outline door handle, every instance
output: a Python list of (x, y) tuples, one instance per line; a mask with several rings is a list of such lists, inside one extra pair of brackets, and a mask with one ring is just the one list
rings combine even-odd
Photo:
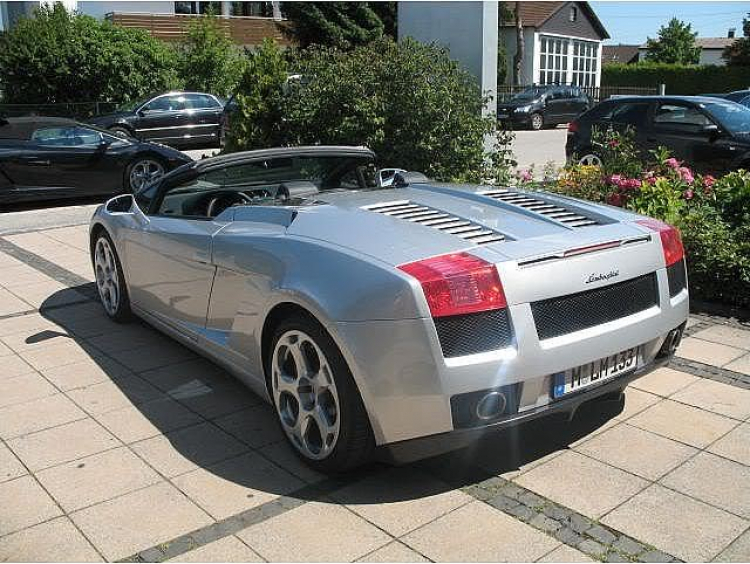
[(47, 166), (51, 164), (51, 160), (47, 160), (39, 159), (32, 158), (30, 159), (26, 159), (27, 164), (34, 165)]

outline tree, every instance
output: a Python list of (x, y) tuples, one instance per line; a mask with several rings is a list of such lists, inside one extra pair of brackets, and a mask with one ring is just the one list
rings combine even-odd
[(667, 25), (660, 28), (657, 39), (647, 38), (647, 61), (675, 64), (698, 64), (701, 50), (694, 42), (698, 32), (693, 32), (690, 24), (686, 24), (676, 18), (672, 18)]
[(743, 37), (738, 39), (733, 43), (725, 48), (722, 56), (726, 60), (728, 65), (743, 66), (750, 66), (750, 13), (748, 13), (749, 18), (743, 19)]
[(395, 32), (395, 2), (383, 2), (384, 6), (374, 6), (381, 3), (355, 2), (284, 2), (283, 6), (289, 21), (288, 34), (303, 48), (316, 44), (346, 49), (366, 44), (382, 37), (386, 32), (386, 24)]
[[(278, 48), (267, 45), (251, 65), (252, 71), (247, 73), (238, 93), (242, 115), (233, 120), (230, 150), (244, 150), (273, 145), (314, 145), (319, 144), (366, 145), (373, 149), (384, 164), (423, 172), (434, 178), (475, 180), (507, 170), (501, 149), (488, 155), (484, 147), (485, 135), (498, 135), (495, 116), (482, 117), (482, 109), (489, 102), (481, 93), (474, 77), (449, 57), (447, 50), (408, 39), (398, 42), (385, 38), (347, 51), (326, 47), (313, 47), (302, 52), (286, 68)], [(285, 80), (285, 71), (299, 74), (300, 79)], [(488, 170), (488, 162), (495, 166)]]
[(224, 96), (232, 95), (242, 75), (246, 61), (239, 49), (228, 35), (219, 18), (211, 12), (202, 16), (194, 18), (188, 25), (186, 42), (180, 46), (178, 71), (186, 89), (208, 92)]
[(515, 85), (519, 85), (523, 80), (523, 66), (525, 45), (522, 19), (520, 13), (521, 2), (515, 2), (514, 9), (514, 15), (516, 31), (516, 52), (514, 56), (513, 75), (513, 81)]
[(4, 89), (4, 101), (8, 103), (64, 103), (90, 101), (122, 103), (143, 97), (151, 93), (180, 86), (175, 70), (175, 53), (169, 46), (153, 38), (145, 31), (120, 27), (105, 21), (101, 23), (92, 17), (68, 13), (60, 2), (52, 6), (42, 5), (31, 18), (23, 18), (12, 28), (0, 36), (0, 82)]

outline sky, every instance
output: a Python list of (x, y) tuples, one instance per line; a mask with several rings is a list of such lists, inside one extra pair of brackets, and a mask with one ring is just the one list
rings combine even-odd
[(697, 31), (700, 37), (725, 37), (729, 28), (734, 26), (737, 30), (737, 36), (742, 36), (742, 20), (750, 11), (750, 1), (720, 1), (705, 0), (695, 1), (652, 2), (648, 1), (592, 1), (591, 5), (608, 31), (611, 37), (606, 44), (638, 44), (645, 43), (647, 37), (656, 37), (661, 26), (666, 24), (673, 16), (686, 22), (692, 24), (693, 31)]

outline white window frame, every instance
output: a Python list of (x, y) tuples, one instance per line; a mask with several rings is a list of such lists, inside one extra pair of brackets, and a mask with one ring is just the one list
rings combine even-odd
[[(570, 84), (592, 87), (599, 87), (601, 79), (601, 67), (602, 41), (583, 37), (541, 32), (534, 32), (533, 84), (551, 84), (557, 82), (555, 77), (560, 76), (559, 84)], [(560, 54), (549, 50), (549, 42), (552, 38), (556, 47), (558, 39), (567, 51)], [(552, 72), (552, 82), (547, 82), (547, 72)], [(558, 55), (564, 55), (568, 59), (562, 63)], [(550, 67), (549, 56), (553, 57), (554, 63)], [(542, 55), (546, 57), (542, 68)], [(546, 43), (547, 47), (543, 52), (542, 46)], [(578, 70), (582, 63), (583, 71)], [(580, 48), (584, 49), (582, 56)]]

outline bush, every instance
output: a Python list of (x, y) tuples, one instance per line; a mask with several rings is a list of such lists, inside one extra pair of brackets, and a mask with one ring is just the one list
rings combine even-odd
[(178, 68), (180, 77), (186, 89), (213, 93), (224, 97), (233, 94), (243, 72), (246, 62), (240, 50), (228, 35), (215, 15), (209, 13), (201, 17), (195, 18), (188, 25), (186, 42), (180, 46)]
[(175, 70), (175, 55), (173, 50), (144, 31), (119, 27), (88, 16), (69, 14), (60, 2), (51, 7), (45, 6), (38, 9), (34, 18), (23, 18), (9, 31), (0, 35), (0, 82), (3, 86), (5, 103), (51, 103), (92, 101), (121, 103), (140, 98), (156, 91), (166, 90), (179, 85)]
[(674, 95), (694, 95), (708, 93), (719, 93), (748, 88), (750, 79), (746, 67), (733, 66), (704, 65), (700, 66), (641, 62), (636, 64), (609, 64), (602, 67), (601, 83), (603, 87), (621, 86), (644, 87), (657, 87), (661, 84), (666, 84), (666, 93)]
[[(268, 146), (268, 140), (290, 145), (309, 144), (365, 145), (375, 150), (383, 164), (422, 172), (434, 178), (476, 180), (488, 177), (507, 179), (509, 154), (504, 150), (509, 139), (497, 129), (495, 116), (482, 116), (482, 109), (488, 100), (483, 97), (474, 79), (449, 57), (447, 50), (409, 40), (397, 43), (389, 39), (382, 39), (346, 52), (330, 48), (314, 47), (301, 52), (287, 65), (287, 70), (300, 75), (302, 79), (287, 81), (283, 90), (279, 83), (283, 57), (267, 46), (261, 58), (253, 62), (240, 90), (242, 114), (230, 144), (233, 150)], [(494, 135), (496, 148), (487, 159), (484, 144), (485, 135)], [(249, 104), (260, 104), (261, 126), (248, 122), (260, 113)], [(270, 68), (272, 77), (263, 77), (266, 68)], [(263, 78), (267, 87), (255, 84)]]

